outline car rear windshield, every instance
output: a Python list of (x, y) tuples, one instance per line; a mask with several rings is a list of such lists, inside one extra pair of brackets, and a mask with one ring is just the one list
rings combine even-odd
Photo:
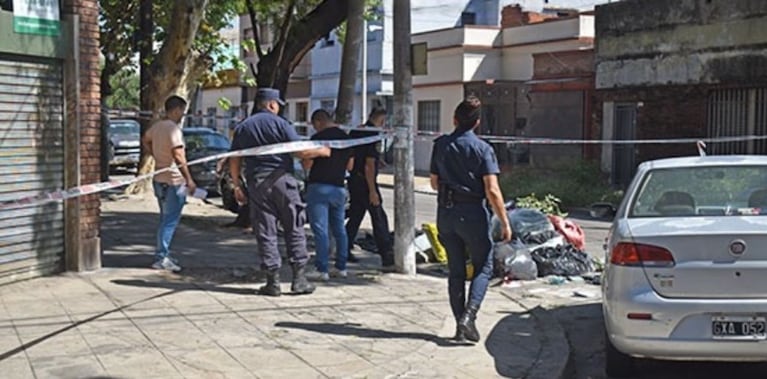
[(767, 166), (735, 166), (707, 167), (693, 167), (658, 169), (649, 171), (644, 178), (630, 208), (629, 217), (676, 217), (754, 215), (767, 214)]

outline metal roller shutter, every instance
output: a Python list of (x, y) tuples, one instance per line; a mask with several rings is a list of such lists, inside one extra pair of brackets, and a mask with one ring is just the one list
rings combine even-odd
[[(35, 195), (43, 191), (64, 188), (64, 155), (62, 66), (57, 63), (42, 63), (14, 61), (0, 56), (0, 200), (7, 200), (22, 196)], [(0, 211), (0, 284), (61, 271), (63, 266), (64, 246), (64, 218), (63, 205), (57, 202), (39, 206)]]

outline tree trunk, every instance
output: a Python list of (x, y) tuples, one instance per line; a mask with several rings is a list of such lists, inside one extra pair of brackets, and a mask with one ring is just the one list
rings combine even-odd
[(282, 23), (283, 27), (290, 28), (286, 31), (281, 29), (280, 33), (287, 33), (285, 38), (277, 42), (279, 46), (275, 45), (269, 52), (259, 59), (257, 66), (256, 80), (258, 87), (271, 87), (279, 90), (284, 98), (287, 90), (290, 75), (306, 54), (313, 48), (317, 41), (337, 27), (346, 19), (348, 8), (351, 0), (325, 0), (296, 23)]
[[(340, 124), (346, 124), (350, 122), (354, 106), (356, 81), (360, 58), (360, 50), (362, 43), (362, 38), (365, 38), (364, 24), (363, 19), (365, 8), (365, 1), (351, 1), (348, 8), (347, 27), (347, 33), (344, 43), (337, 103), (335, 114), (335, 121)], [(367, 70), (363, 66), (362, 70)]]
[[(190, 80), (194, 80), (195, 60), (199, 57), (192, 51), (192, 47), (208, 0), (176, 0), (172, 13), (175, 21), (171, 23), (164, 42), (158, 53), (153, 55), (151, 49), (152, 44), (147, 45), (142, 43), (140, 53), (141, 75), (141, 110), (152, 110), (152, 118), (142, 118), (142, 136), (155, 120), (162, 114), (164, 102), (167, 97), (174, 94), (188, 95), (188, 86), (181, 84), (188, 84)], [(154, 161), (149, 153), (142, 148), (138, 175), (148, 174), (154, 170)], [(151, 6), (151, 0), (142, 0), (142, 4), (140, 30), (144, 33), (146, 27), (153, 29), (154, 25), (151, 15), (145, 20), (146, 15), (143, 7), (145, 2)], [(150, 180), (135, 183), (127, 188), (127, 192), (133, 194), (148, 192), (150, 185)], [(142, 35), (142, 41), (152, 40), (152, 36)], [(144, 57), (153, 57), (151, 63)]]

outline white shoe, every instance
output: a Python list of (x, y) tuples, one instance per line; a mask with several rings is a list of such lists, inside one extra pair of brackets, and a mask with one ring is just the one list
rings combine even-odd
[(182, 268), (171, 260), (170, 258), (166, 257), (159, 261), (156, 261), (151, 267), (158, 270), (165, 270), (173, 272), (179, 272)]
[(319, 279), (322, 281), (326, 282), (329, 281), (329, 274), (326, 272), (322, 272), (324, 273), (320, 273)]
[(334, 272), (334, 275), (335, 277), (344, 278), (344, 279), (348, 277), (348, 271), (346, 270), (338, 270)]

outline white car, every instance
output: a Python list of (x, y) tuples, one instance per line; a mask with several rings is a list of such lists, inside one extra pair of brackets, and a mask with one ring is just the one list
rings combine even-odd
[(767, 156), (705, 156), (657, 160), (641, 164), (618, 210), (604, 204), (595, 205), (592, 212), (603, 215), (614, 214), (614, 219), (606, 245), (606, 265), (603, 282), (603, 311), (606, 330), (606, 374), (615, 377), (626, 377), (635, 374), (637, 359), (725, 361), (767, 361)]

